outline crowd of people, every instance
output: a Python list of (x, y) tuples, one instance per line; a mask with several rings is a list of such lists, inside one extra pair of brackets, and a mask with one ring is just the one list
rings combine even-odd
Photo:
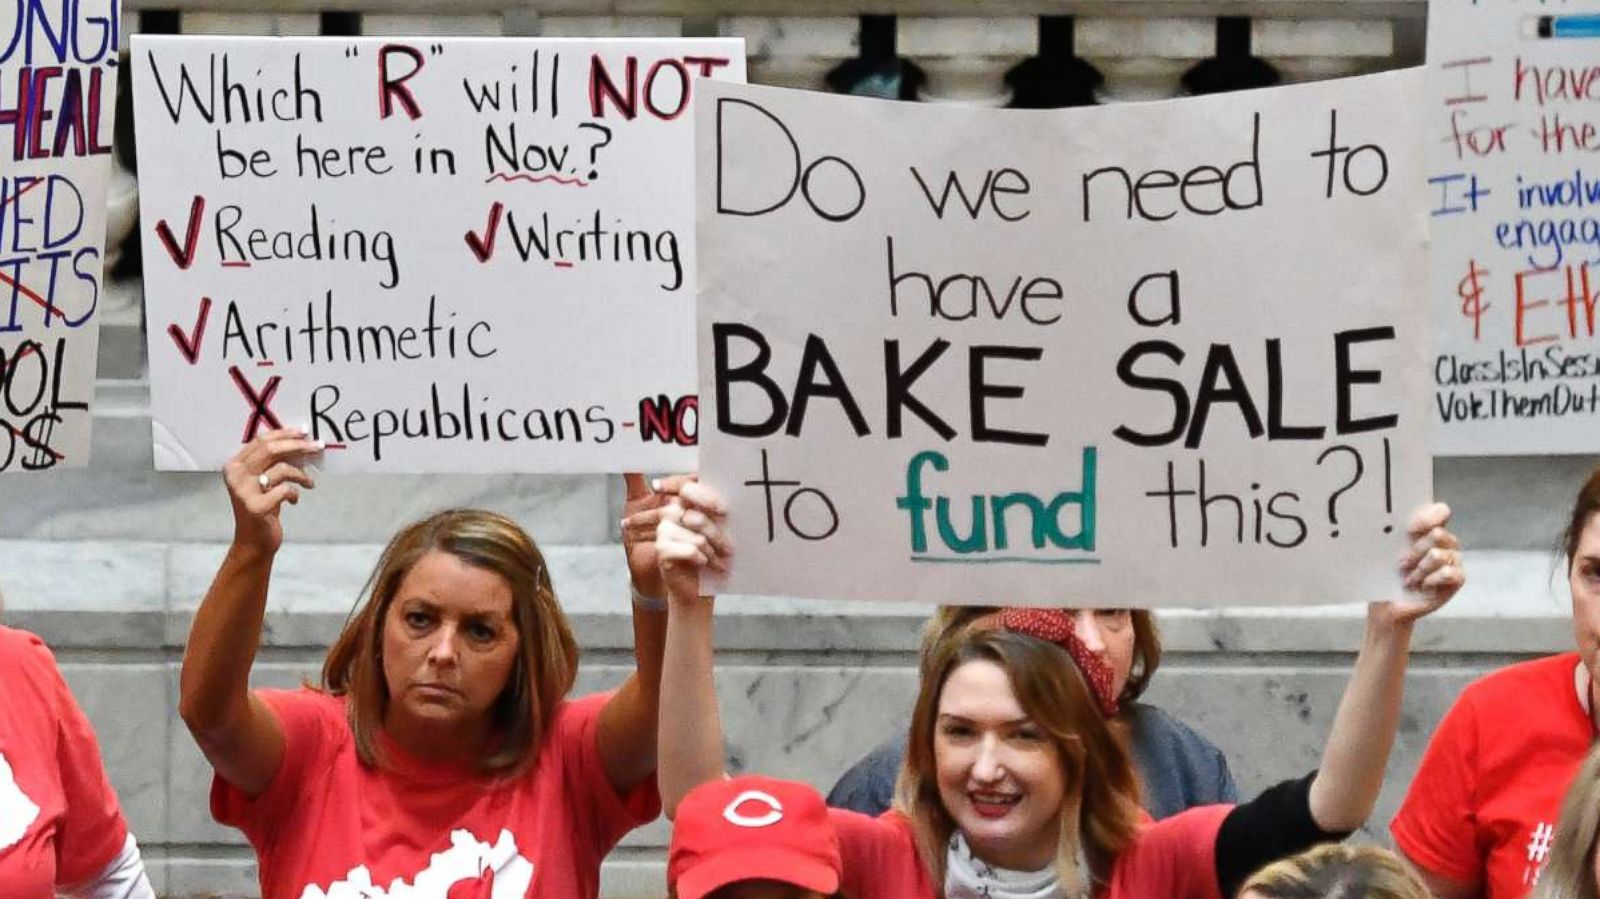
[[(276, 429), (246, 444), (223, 471), (235, 523), (233, 541), (195, 617), (181, 665), (179, 714), (214, 771), (211, 813), (244, 834), (255, 851), (264, 899), (348, 896), (596, 897), (602, 861), (625, 834), (664, 813), (673, 822), (665, 892), (680, 899), (779, 897), (1059, 899), (1435, 899), (1600, 897), (1600, 754), (1596, 754), (1595, 666), (1600, 664), (1600, 470), (1579, 489), (1562, 543), (1577, 651), (1507, 667), (1469, 685), (1437, 728), (1391, 828), (1396, 852), (1341, 843), (1373, 813), (1397, 729), (1412, 634), (1419, 621), (1447, 603), (1465, 581), (1460, 549), (1441, 503), (1414, 512), (1393, 598), (1369, 604), (1365, 632), (1317, 768), (1241, 799), (1224, 753), (1173, 715), (1139, 700), (1161, 664), (1158, 622), (1146, 609), (946, 606), (926, 624), (919, 658), (920, 690), (896, 735), (842, 776), (826, 801), (811, 785), (726, 771), (714, 675), (713, 598), (701, 594), (701, 574), (735, 565), (723, 497), (690, 475), (649, 481), (629, 474), (622, 538), (632, 584), (635, 670), (618, 690), (572, 696), (580, 654), (537, 545), (514, 521), (485, 510), (446, 510), (401, 529), (382, 553), (359, 605), (328, 652), (319, 683), (292, 690), (250, 689), (271, 574), (284, 535), (283, 510), (316, 486), (303, 463), (321, 448), (299, 430)], [(155, 896), (85, 718), (40, 639), (0, 625), (0, 895), (30, 899), (56, 895), (132, 899)], [(1549, 845), (1547, 860), (1527, 852), (1530, 834)]]

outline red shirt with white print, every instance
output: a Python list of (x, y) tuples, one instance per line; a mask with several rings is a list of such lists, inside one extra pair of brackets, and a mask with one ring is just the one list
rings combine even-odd
[[(1215, 841), (1224, 818), (1234, 806), (1214, 805), (1193, 808), (1172, 817), (1144, 824), (1133, 843), (1118, 856), (1107, 884), (1095, 893), (1096, 899), (1222, 899), (1215, 868)], [(876, 818), (847, 810), (829, 809), (840, 842), (844, 874), (840, 892), (852, 899), (938, 899), (940, 894), (918, 856), (910, 820), (894, 810)]]
[(1516, 899), (1530, 894), (1547, 860), (1563, 799), (1596, 736), (1589, 712), (1589, 675), (1575, 652), (1509, 666), (1468, 685), (1434, 732), (1405, 799), (1390, 828), (1398, 848), (1416, 864), (1437, 876), (1482, 886), (1484, 899)]
[(596, 694), (559, 705), (532, 770), (512, 780), (483, 777), (462, 764), (428, 763), (407, 755), (386, 740), (384, 767), (366, 766), (358, 757), (343, 698), (305, 689), (258, 693), (281, 719), (286, 741), (283, 765), (265, 791), (252, 800), (220, 777), (214, 779), (210, 805), (217, 821), (241, 828), (257, 852), (262, 899), (482, 899), (596, 897), (601, 860), (628, 831), (657, 817), (661, 806), (653, 776), (624, 796), (612, 789), (601, 764), (597, 738), (599, 714), (610, 695)]
[(106, 775), (96, 739), (89, 722), (73, 698), (50, 652), (37, 636), (0, 625), (0, 893), (8, 899), (51, 899), (60, 887), (76, 885), (98, 876), (122, 851), (128, 831), (115, 794)]

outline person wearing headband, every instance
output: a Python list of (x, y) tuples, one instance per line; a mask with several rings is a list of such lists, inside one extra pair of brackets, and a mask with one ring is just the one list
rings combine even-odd
[[(1126, 731), (1131, 754), (1141, 784), (1141, 806), (1157, 821), (1196, 806), (1238, 802), (1238, 793), (1225, 755), (1206, 737), (1166, 711), (1139, 700), (1160, 664), (1161, 642), (1154, 615), (1150, 610), (1122, 608), (1080, 608), (1071, 610), (1077, 631), (1085, 644), (1112, 667), (1118, 704), (1117, 721)], [(829, 805), (877, 816), (892, 807), (895, 782), (906, 753), (906, 729), (903, 722), (897, 731), (846, 771), (826, 796)], [(924, 629), (921, 652), (924, 659), (943, 638), (994, 610), (977, 607), (942, 607), (930, 618)]]
[(668, 882), (670, 899), (825, 899), (839, 891), (842, 867), (838, 839), (821, 796), (810, 785), (756, 775), (705, 782), (685, 795), (677, 810), (669, 849)]
[[(894, 809), (878, 818), (832, 809), (843, 860), (842, 891), (854, 899), (1215, 899), (1234, 894), (1249, 873), (1269, 862), (1352, 831), (1363, 823), (1376, 802), (1398, 721), (1413, 623), (1447, 602), (1464, 582), (1456, 540), (1444, 527), (1450, 510), (1437, 504), (1420, 509), (1409, 522), (1413, 544), (1400, 565), (1407, 599), (1369, 604), (1366, 633), (1317, 772), (1273, 786), (1249, 803), (1198, 808), (1154, 823), (1138, 808), (1138, 782), (1125, 747), (1107, 720), (1116, 702), (1113, 672), (1076, 634), (1071, 615), (1061, 610), (1004, 610), (996, 627), (971, 627), (938, 646), (923, 668)], [(691, 482), (663, 512), (656, 542), (668, 592), (669, 622), (661, 695), (674, 711), (660, 720), (660, 787), (669, 818), (692, 788), (723, 777), (723, 746), (713, 675), (712, 601), (698, 592), (702, 569), (727, 570), (732, 549), (721, 526), (725, 505), (713, 489)]]

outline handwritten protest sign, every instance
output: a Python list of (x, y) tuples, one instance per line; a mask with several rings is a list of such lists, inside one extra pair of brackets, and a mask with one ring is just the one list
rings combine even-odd
[(1600, 66), (1594, 61), (1600, 35), (1600, 3), (1539, 4), (1509, 0), (1484, 0), (1472, 3), (1430, 3), (1428, 44), (1430, 86), (1421, 126), (1427, 135), (1427, 204), (1431, 212), (1430, 293), (1435, 305), (1439, 351), (1432, 370), (1440, 454), (1591, 453), (1600, 450), (1600, 342), (1596, 336), (1600, 278), (1600, 168), (1592, 160), (1600, 145)]
[(702, 477), (727, 493), (737, 558), (727, 591), (832, 597), (1144, 606), (1353, 601), (1393, 595), (1407, 512), (1430, 494), (1422, 149), (1408, 122), (1423, 92), (1423, 73), (1408, 72), (1201, 99), (1038, 114), (899, 104), (756, 87), (707, 85), (697, 107)]
[(133, 48), (153, 411), (158, 468), (216, 468), (262, 428), (299, 425), (327, 444), (329, 469), (401, 471), (590, 471), (688, 468), (699, 423), (694, 388), (691, 101), (707, 79), (743, 79), (743, 43), (733, 40), (379, 40), (137, 38)]
[(27, 473), (62, 467), (81, 467), (88, 463), (98, 330), (97, 312), (105, 282), (102, 250), (106, 225), (106, 193), (109, 180), (120, 17), (116, 0), (10, 3), (10, 16), (0, 9), (0, 473)]

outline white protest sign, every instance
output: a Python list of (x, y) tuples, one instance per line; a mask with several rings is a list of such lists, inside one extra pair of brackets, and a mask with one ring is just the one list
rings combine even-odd
[(0, 10), (0, 473), (23, 473), (88, 464), (99, 320), (97, 314), (105, 289), (103, 254), (117, 76), (120, 15), (116, 0), (47, 1), (10, 3), (10, 16)]
[(743, 47), (738, 40), (372, 39), (135, 38), (133, 50), (154, 429), (158, 468), (217, 468), (253, 433), (277, 425), (303, 427), (328, 444), (327, 469), (380, 471), (602, 471), (689, 468), (694, 459), (692, 123), (686, 112), (705, 79), (743, 79)]
[(1472, 3), (1429, 3), (1429, 97), (1419, 121), (1428, 145), (1426, 202), (1430, 211), (1430, 293), (1435, 309), (1438, 354), (1431, 372), (1439, 454), (1591, 453), (1600, 450), (1600, 341), (1596, 337), (1600, 282), (1600, 170), (1592, 158), (1600, 148), (1600, 67), (1594, 59), (1600, 36), (1600, 2), (1548, 4), (1507, 0), (1484, 0)]
[(1039, 113), (900, 104), (746, 86), (709, 85), (699, 98), (697, 125), (702, 478), (727, 494), (736, 556), (727, 592), (936, 601), (1152, 606), (1361, 601), (1394, 595), (1408, 511), (1431, 494), (1421, 149), (1409, 123), (1424, 86), (1421, 70), (1209, 98)]

